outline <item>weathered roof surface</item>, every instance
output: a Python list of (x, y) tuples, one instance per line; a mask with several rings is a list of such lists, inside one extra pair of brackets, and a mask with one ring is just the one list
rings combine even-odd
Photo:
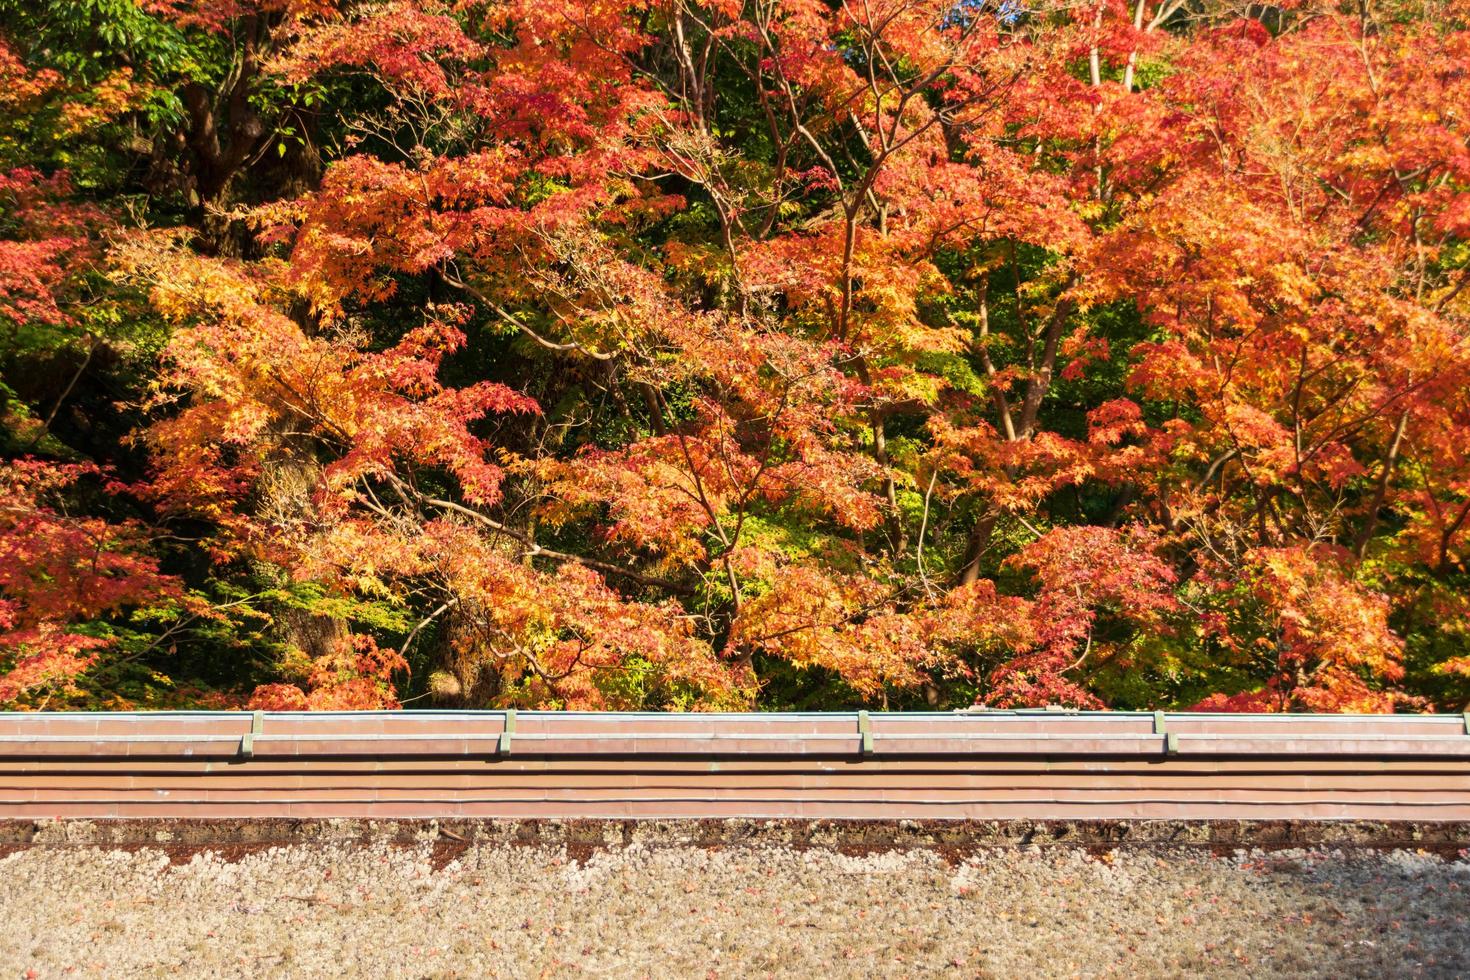
[(0, 818), (89, 817), (619, 818), (1036, 819), (1267, 819), (1470, 820), (1470, 725), (1463, 716), (1244, 715), (1033, 711), (951, 713), (655, 714), (496, 712), (0, 714)]

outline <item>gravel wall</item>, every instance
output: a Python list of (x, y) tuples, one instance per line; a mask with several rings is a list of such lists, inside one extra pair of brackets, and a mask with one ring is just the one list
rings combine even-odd
[(0, 859), (0, 970), (11, 976), (731, 977), (782, 976), (1459, 976), (1470, 974), (1470, 861), (1409, 849), (1244, 850), (1221, 855), (1201, 847), (1004, 845), (971, 848), (794, 843), (789, 830), (737, 834), (712, 845), (670, 828), (614, 832), (595, 847), (574, 835), (494, 833), (477, 840), (434, 824), (373, 833), (320, 833), (287, 843), (181, 844), (165, 831), (151, 843), (97, 843), (110, 834), (66, 823), (38, 832)]

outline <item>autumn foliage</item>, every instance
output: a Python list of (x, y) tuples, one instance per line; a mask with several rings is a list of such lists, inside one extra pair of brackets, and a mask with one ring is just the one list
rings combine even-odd
[(44, 22), (1, 0), (0, 191), (0, 429), (0, 702), (18, 707), (223, 705), (324, 709), (437, 705), (631, 709), (1043, 706), (1269, 711), (1461, 710), (1470, 693), (1470, 6), (1299, 3), (1269, 8), (1201, 0), (993, 3), (982, 0), (515, 0), (77, 4)]

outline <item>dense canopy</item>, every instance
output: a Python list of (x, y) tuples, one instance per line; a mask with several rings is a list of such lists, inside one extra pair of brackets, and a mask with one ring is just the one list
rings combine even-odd
[(1466, 0), (1240, 3), (1223, 0), (390, 0), (0, 0), (0, 707), (528, 707), (646, 709), (1040, 706), (1280, 711), (1461, 710), (1470, 699), (1470, 13)]

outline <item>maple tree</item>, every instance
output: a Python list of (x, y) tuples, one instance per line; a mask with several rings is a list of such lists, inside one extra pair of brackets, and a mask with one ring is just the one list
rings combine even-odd
[[(254, 0), (88, 5), (0, 45), (1, 98), (18, 121), (0, 141), (0, 315), (7, 370), (44, 364), (35, 380), (4, 388), (12, 535), (109, 555), (105, 569), (43, 564), (31, 544), (4, 551), (0, 697), (34, 703), (227, 703), (279, 708), (393, 707), (402, 704), (600, 708), (1069, 706), (1274, 711), (1412, 711), (1470, 703), (1470, 245), (1470, 7), (1448, 0), (1420, 9), (1306, 3), (1262, 10), (1189, 0), (1009, 5), (967, 0), (666, 0), (609, 4), (551, 0), (403, 0), (370, 6)], [(157, 676), (122, 688), (99, 650)]]
[(146, 537), (133, 523), (110, 523), (95, 517), (76, 517), (56, 508), (46, 499), (86, 476), (96, 476), (96, 468), (83, 464), (53, 466), (33, 459), (8, 464), (0, 474), (0, 585), (5, 597), (0, 603), (0, 648), (11, 656), (8, 672), (0, 675), (0, 701), (45, 704), (51, 693), (72, 688), (77, 677), (98, 661), (101, 651), (116, 643), (115, 631), (94, 622), (106, 614), (180, 597), (178, 581), (160, 572), (156, 560), (145, 552)]

